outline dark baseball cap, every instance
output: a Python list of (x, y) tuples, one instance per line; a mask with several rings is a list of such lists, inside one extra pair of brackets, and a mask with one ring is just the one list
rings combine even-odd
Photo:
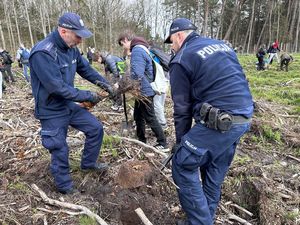
[(172, 43), (170, 39), (171, 35), (177, 32), (185, 30), (196, 30), (197, 28), (191, 21), (185, 18), (176, 18), (172, 23), (170, 27), (169, 34), (164, 43)]
[(67, 12), (68, 13), (64, 13), (59, 19), (58, 22), (58, 26), (71, 30), (77, 35), (82, 38), (88, 38), (92, 36), (92, 32), (87, 29), (84, 24), (83, 21), (79, 15), (75, 13)]

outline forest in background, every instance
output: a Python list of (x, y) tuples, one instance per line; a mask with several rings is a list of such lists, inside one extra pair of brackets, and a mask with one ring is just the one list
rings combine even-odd
[(172, 20), (177, 17), (186, 17), (190, 19), (198, 26), (198, 30), (201, 35), (214, 38), (227, 40), (242, 53), (254, 53), (261, 44), (270, 45), (275, 39), (279, 40), (281, 49), (290, 52), (299, 52), (300, 6), (300, 0), (187, 0), (183, 1), (177, 0), (52, 0), (2, 0), (0, 4), (0, 47), (15, 53), (20, 43), (24, 43), (26, 47), (31, 47), (37, 42), (45, 37), (56, 28), (58, 18), (63, 12), (70, 11), (78, 13), (83, 19), (86, 25), (95, 35), (88, 39), (80, 46), (84, 53), (89, 45), (99, 50), (107, 50), (114, 53), (121, 53), (116, 41), (119, 33), (126, 29), (130, 29), (137, 34), (144, 36), (147, 40), (152, 40), (162, 46)]

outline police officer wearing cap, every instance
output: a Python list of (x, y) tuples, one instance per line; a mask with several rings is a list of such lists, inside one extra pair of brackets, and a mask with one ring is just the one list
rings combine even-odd
[(101, 171), (107, 169), (107, 164), (103, 163), (97, 163), (103, 137), (103, 127), (100, 121), (87, 110), (76, 103), (85, 102), (89, 102), (95, 105), (101, 100), (97, 93), (85, 90), (80, 90), (74, 87), (74, 78), (76, 73), (90, 82), (99, 86), (108, 92), (112, 98), (114, 93), (108, 81), (89, 65), (88, 61), (82, 57), (76, 46), (81, 43), (83, 38), (89, 38), (92, 34), (85, 26), (80, 16), (74, 13), (65, 13), (59, 19), (57, 29), (43, 40), (36, 44), (33, 48), (29, 59), (31, 75), (31, 82), (32, 90), (35, 101), (35, 117), (40, 120), (42, 128), (41, 131), (42, 144), (51, 154), (51, 158), (50, 169), (54, 179), (58, 191), (64, 194), (70, 194), (78, 191), (73, 185), (69, 172), (69, 149), (66, 140), (69, 125), (85, 134), (86, 138), (81, 159), (81, 168)]
[[(217, 207), (221, 194), (221, 186), (234, 156), (236, 147), (240, 139), (249, 128), (253, 109), (253, 104), (251, 95), (245, 75), (234, 51), (222, 41), (202, 37), (195, 32), (196, 26), (186, 18), (177, 18), (172, 23), (165, 43), (171, 43), (171, 47), (175, 54), (170, 62), (170, 78), (172, 99), (174, 103), (174, 116), (176, 135), (176, 143), (173, 148), (172, 171), (173, 178), (178, 187), (178, 194), (182, 207), (188, 219), (179, 221), (177, 225), (212, 225)], [(195, 125), (191, 126), (194, 118)]]

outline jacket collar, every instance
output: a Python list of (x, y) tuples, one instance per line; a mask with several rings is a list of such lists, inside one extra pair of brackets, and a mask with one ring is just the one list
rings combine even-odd
[(184, 42), (183, 41), (182, 45), (180, 49), (182, 49), (182, 47), (186, 45), (189, 41), (199, 37), (201, 36), (197, 33), (195, 32), (193, 32), (189, 35), (188, 35)]
[(171, 55), (170, 64), (176, 56), (180, 54), (182, 54), (182, 50), (185, 49), (185, 48), (189, 41), (193, 40), (200, 37), (200, 35), (194, 31), (195, 32), (193, 32), (189, 35), (188, 35), (182, 44), (181, 47), (176, 54), (173, 54)]
[(58, 30), (57, 28), (53, 33), (52, 37), (53, 36), (54, 43), (58, 46), (58, 48), (64, 51), (67, 51), (69, 48), (70, 50), (70, 48), (62, 38), (59, 33)]

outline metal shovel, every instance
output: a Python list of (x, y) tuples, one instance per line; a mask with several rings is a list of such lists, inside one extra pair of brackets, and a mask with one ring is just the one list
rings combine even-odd
[(126, 100), (125, 93), (123, 93), (123, 105), (125, 117), (125, 121), (122, 121), (122, 123), (121, 132), (122, 136), (129, 136), (129, 133), (132, 127), (128, 120), (127, 109), (126, 104)]

